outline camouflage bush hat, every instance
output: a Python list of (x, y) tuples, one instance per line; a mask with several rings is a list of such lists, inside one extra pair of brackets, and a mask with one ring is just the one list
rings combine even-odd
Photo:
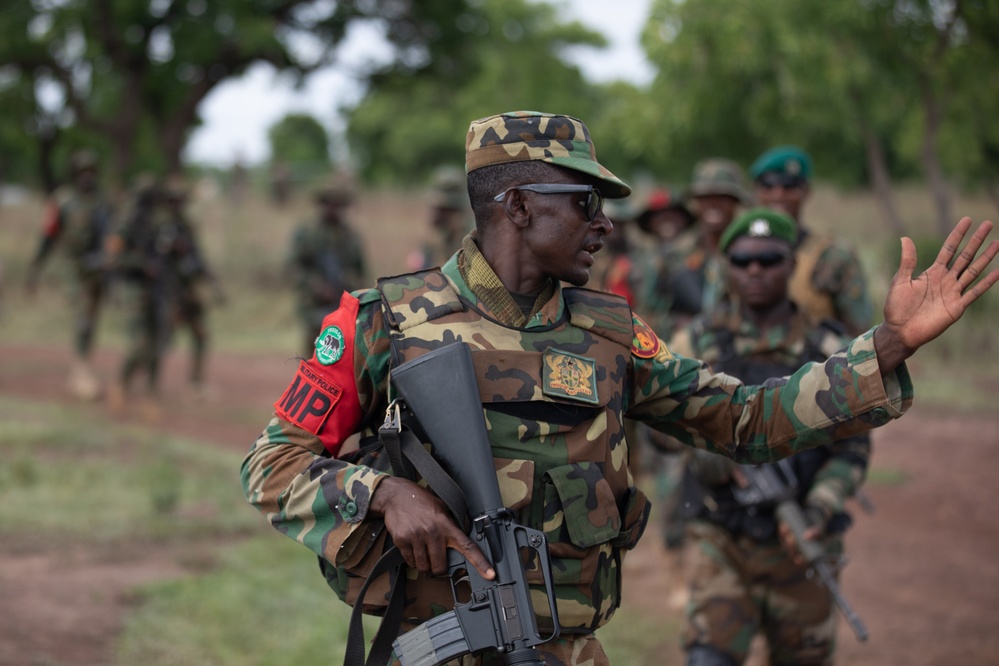
[(811, 177), (812, 166), (810, 157), (800, 148), (790, 145), (773, 147), (760, 155), (750, 168), (750, 176), (755, 181), (763, 174), (769, 172), (775, 172), (798, 177), (805, 181), (809, 181)]
[(329, 179), (315, 190), (314, 196), (317, 203), (330, 204), (345, 206), (352, 204), (356, 200), (357, 185), (356, 180), (351, 172), (343, 168), (338, 168)]
[(726, 252), (729, 246), (738, 238), (745, 236), (757, 238), (774, 238), (786, 241), (792, 247), (796, 241), (798, 234), (797, 226), (793, 219), (783, 213), (767, 208), (753, 208), (742, 213), (726, 228), (719, 242), (719, 248), (721, 252)]
[(528, 111), (515, 111), (496, 115), (472, 121), (466, 139), (466, 173), (490, 165), (522, 161), (542, 161), (584, 173), (603, 181), (600, 191), (607, 198), (624, 198), (631, 194), (631, 188), (598, 162), (588, 130), (583, 122), (570, 116)]
[(700, 162), (695, 165), (692, 180), (687, 193), (689, 197), (724, 195), (734, 198), (744, 204), (751, 203), (751, 197), (744, 183), (745, 179), (741, 167), (732, 160), (721, 158), (711, 158)]
[(468, 207), (468, 200), (466, 176), (461, 168), (454, 166), (444, 166), (438, 168), (434, 174), (432, 184), (433, 189), (431, 197), (431, 205), (435, 207), (453, 210), (462, 210)]

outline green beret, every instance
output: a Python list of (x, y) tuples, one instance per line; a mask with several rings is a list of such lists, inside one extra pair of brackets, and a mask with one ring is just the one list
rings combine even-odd
[(726, 252), (729, 246), (738, 238), (744, 236), (760, 238), (775, 238), (786, 241), (789, 245), (793, 245), (797, 240), (798, 232), (796, 224), (792, 218), (775, 210), (764, 208), (753, 208), (739, 215), (725, 230), (720, 240), (720, 252)]
[(812, 166), (810, 156), (797, 146), (786, 145), (772, 148), (760, 155), (750, 168), (750, 175), (754, 181), (767, 172), (776, 172), (793, 176), (800, 176), (804, 181), (809, 181), (811, 177)]
[(513, 162), (538, 160), (588, 174), (604, 182), (599, 191), (607, 198), (623, 198), (630, 195), (631, 188), (598, 162), (588, 130), (583, 122), (570, 116), (518, 110), (472, 121), (466, 137), (466, 173), (487, 166)]

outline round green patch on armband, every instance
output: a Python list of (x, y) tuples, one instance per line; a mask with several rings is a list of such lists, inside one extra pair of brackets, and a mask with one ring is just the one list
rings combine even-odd
[(315, 344), (315, 352), (317, 360), (324, 365), (331, 365), (336, 362), (342, 357), (344, 350), (344, 336), (339, 327), (333, 325), (325, 328), (316, 339)]

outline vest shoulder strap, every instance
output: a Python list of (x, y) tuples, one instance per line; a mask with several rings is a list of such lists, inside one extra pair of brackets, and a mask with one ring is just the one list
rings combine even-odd
[(464, 307), (457, 293), (440, 270), (430, 269), (423, 271), (382, 278), (378, 278), (376, 290), (381, 294), (388, 325), (392, 328), (401, 331), (453, 313), (462, 311)]
[(586, 330), (630, 349), (634, 338), (634, 327), (631, 309), (624, 298), (604, 292), (578, 287), (563, 288), (563, 297), (568, 310), (571, 325)]

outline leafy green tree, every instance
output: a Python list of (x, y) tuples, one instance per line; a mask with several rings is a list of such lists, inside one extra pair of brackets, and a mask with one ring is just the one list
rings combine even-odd
[(272, 162), (306, 165), (312, 170), (322, 172), (328, 171), (331, 167), (330, 150), (330, 138), (326, 130), (316, 118), (307, 114), (289, 114), (268, 129)]
[(858, 0), (839, 4), (814, 0), (771, 0), (765, 3), (746, 3), (735, 0), (655, 0), (642, 40), (649, 58), (660, 70), (648, 93), (654, 112), (644, 105), (634, 116), (646, 124), (645, 140), (629, 146), (634, 159), (648, 154), (663, 175), (675, 177), (678, 169), (709, 155), (726, 155), (747, 164), (759, 151), (774, 143), (798, 143), (818, 157), (820, 176), (846, 185), (867, 181), (879, 196), (885, 219), (901, 230), (892, 194), (891, 180), (921, 171), (934, 194), (940, 228), (951, 225), (948, 180), (986, 169), (997, 157), (994, 119), (999, 101), (995, 94), (999, 64), (996, 47), (997, 9), (985, 0)]
[(440, 164), (460, 164), (464, 156), (463, 131), (471, 120), (502, 111), (525, 109), (555, 111), (588, 119), (599, 104), (595, 88), (586, 82), (578, 69), (561, 58), (564, 49), (575, 45), (604, 46), (605, 39), (577, 23), (560, 23), (558, 11), (549, 5), (519, 0), (480, 0), (457, 12), (450, 1), (426, 1), (424, 18), (432, 36), (421, 48), (372, 77), (368, 94), (347, 112), (349, 144), (366, 179), (378, 182), (422, 182)]
[[(251, 64), (263, 62), (300, 78), (331, 62), (349, 25), (357, 21), (375, 21), (384, 26), (401, 59), (411, 59), (434, 34), (432, 29), (445, 6), (460, 15), (466, 0), (409, 3), (389, 0), (123, 0), (20, 0), (0, 12), (0, 63), (5, 63), (0, 93), (13, 88), (32, 91), (38, 100), (35, 112), (56, 118), (56, 127), (80, 129), (109, 156), (112, 175), (120, 181), (136, 164), (136, 149), (154, 145), (164, 169), (172, 172), (181, 168), (181, 153), (189, 131), (197, 125), (199, 105), (221, 82), (244, 73)], [(32, 118), (14, 118), (15, 122), (31, 124)], [(424, 13), (431, 14), (431, 23), (424, 21)]]

